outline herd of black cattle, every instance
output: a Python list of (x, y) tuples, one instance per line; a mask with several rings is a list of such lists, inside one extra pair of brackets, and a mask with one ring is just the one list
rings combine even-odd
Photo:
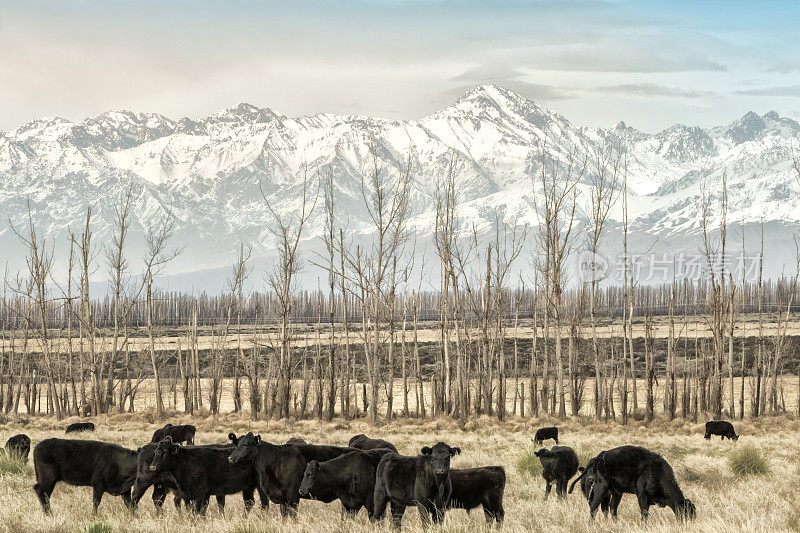
[[(462, 451), (442, 442), (421, 448), (419, 456), (403, 456), (391, 442), (355, 435), (346, 446), (313, 445), (300, 438), (292, 438), (284, 445), (272, 444), (251, 433), (239, 437), (230, 432), (228, 444), (194, 445), (195, 426), (168, 424), (155, 432), (151, 442), (135, 451), (112, 443), (91, 440), (51, 438), (38, 442), (33, 452), (36, 481), (34, 488), (45, 513), (50, 513), (50, 497), (58, 481), (78, 486), (92, 486), (95, 512), (104, 493), (121, 496), (126, 505), (133, 511), (149, 486), (153, 486), (152, 499), (159, 513), (167, 495), (173, 493), (176, 507), (184, 506), (203, 515), (213, 494), (222, 513), (226, 495), (242, 493), (246, 510), (253, 508), (257, 491), (263, 509), (271, 502), (279, 505), (282, 515), (295, 516), (301, 498), (330, 502), (340, 499), (343, 514), (355, 516), (363, 506), (371, 520), (381, 520), (389, 503), (394, 525), (399, 528), (406, 506), (417, 506), (424, 524), (441, 521), (447, 509), (458, 508), (469, 510), (482, 506), (488, 524), (504, 520), (503, 497), (507, 475), (502, 465), (463, 469), (450, 468), (450, 458)], [(581, 468), (575, 451), (565, 445), (534, 451), (542, 465), (546, 499), (555, 483), (557, 496), (563, 499), (579, 482), (593, 518), (598, 508), (615, 517), (623, 493), (635, 494), (644, 520), (651, 505), (671, 508), (680, 520), (695, 518), (695, 505), (684, 496), (666, 459), (640, 446), (623, 446), (601, 452)], [(9, 438), (5, 449), (27, 462), (31, 441), (27, 435), (21, 434)], [(735, 440), (739, 438), (729, 421), (707, 422), (705, 439), (715, 435)], [(538, 429), (533, 440), (539, 445), (551, 438), (558, 444), (558, 428), (550, 427)], [(95, 430), (92, 423), (70, 424), (66, 433)], [(577, 472), (581, 472), (567, 490), (568, 482)]]

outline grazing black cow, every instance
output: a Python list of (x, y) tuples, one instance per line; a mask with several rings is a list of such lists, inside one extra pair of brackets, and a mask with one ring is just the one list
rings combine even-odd
[(676, 481), (672, 467), (659, 455), (642, 447), (632, 446), (623, 446), (602, 452), (589, 461), (579, 477), (570, 486), (569, 493), (573, 490), (576, 483), (581, 481), (581, 489), (589, 504), (591, 517), (595, 515), (597, 508), (601, 506), (604, 513), (610, 508), (613, 517), (617, 517), (617, 509), (623, 493), (636, 494), (642, 518), (647, 519), (650, 505), (667, 506), (671, 508), (679, 520), (694, 519), (696, 512), (694, 504), (684, 496)]
[(550, 450), (543, 448), (533, 453), (539, 458), (543, 468), (542, 475), (546, 483), (545, 500), (546, 500), (551, 490), (553, 481), (556, 485), (556, 493), (559, 499), (563, 499), (566, 495), (569, 480), (574, 476), (578, 469), (579, 465), (579, 461), (577, 455), (571, 447), (561, 446), (555, 446)]
[[(272, 501), (279, 504), (283, 515), (295, 515), (300, 497), (299, 489), (308, 463), (313, 460), (323, 462), (356, 450), (352, 448), (334, 446), (291, 444), (277, 445), (263, 441), (259, 435), (254, 435), (252, 432), (238, 438), (236, 449), (230, 454), (229, 461), (234, 464), (249, 465), (257, 473), (260, 487)], [(332, 490), (314, 493), (314, 499), (328, 503), (338, 498)]]
[(93, 490), (93, 504), (96, 513), (104, 492), (121, 496), (127, 506), (131, 507), (131, 489), (136, 478), (137, 452), (114, 444), (97, 441), (50, 438), (37, 444), (32, 453), (36, 476), (36, 483), (33, 487), (46, 514), (50, 512), (50, 497), (57, 482), (62, 481), (75, 486), (91, 486)]
[(24, 434), (18, 434), (9, 438), (5, 445), (6, 453), (10, 456), (14, 456), (27, 463), (31, 442), (29, 437)]
[(722, 441), (726, 438), (736, 441), (739, 437), (735, 432), (733, 425), (727, 421), (708, 421), (705, 426), (705, 439), (709, 439), (713, 435), (720, 435)]
[(543, 441), (549, 439), (553, 439), (557, 445), (559, 443), (558, 438), (558, 427), (544, 427), (538, 429), (535, 434), (534, 441), (537, 445), (541, 445)]
[[(149, 470), (155, 473), (169, 473), (174, 479), (174, 483), (180, 493), (192, 502), (192, 509), (204, 515), (211, 495), (220, 496), (242, 492), (245, 500), (245, 506), (248, 511), (254, 504), (254, 492), (259, 484), (253, 469), (245, 465), (232, 465), (228, 460), (228, 456), (234, 448), (230, 445), (180, 446), (172, 441), (169, 436), (156, 444)], [(224, 499), (217, 498), (220, 509), (224, 512)], [(137, 485), (136, 497), (140, 498), (142, 492)], [(263, 506), (267, 500), (261, 500)]]
[(468, 511), (482, 505), (488, 526), (495, 520), (498, 525), (502, 524), (504, 517), (503, 498), (506, 479), (505, 469), (499, 466), (488, 466), (465, 469), (450, 469), (450, 476), (452, 488), (450, 499), (447, 504), (447, 508), (462, 508)]
[(78, 422), (80, 423), (75, 423), (68, 425), (65, 432), (67, 434), (75, 432), (94, 431), (96, 426), (91, 422)]
[(196, 427), (192, 425), (179, 425), (175, 426), (169, 423), (163, 427), (155, 431), (151, 440), (151, 442), (159, 442), (169, 435), (174, 443), (180, 443), (185, 442), (188, 446), (193, 444), (196, 431)]
[[(189, 508), (190, 499), (186, 494), (179, 490), (177, 482), (171, 471), (153, 471), (149, 468), (153, 461), (158, 443), (150, 443), (138, 449), (137, 468), (137, 474), (132, 493), (133, 507), (137, 505), (146, 490), (154, 484), (152, 498), (158, 514), (160, 512), (166, 497), (170, 492), (174, 494), (174, 501), (176, 508), (180, 508), (182, 501)], [(234, 444), (211, 444), (198, 447), (203, 448), (211, 448), (224, 450), (228, 454), (234, 449)], [(243, 496), (246, 509), (250, 509), (254, 504), (252, 493), (245, 490)], [(225, 495), (217, 494), (216, 498), (220, 511), (224, 513)], [(259, 490), (261, 505), (264, 509), (268, 507), (268, 498)], [(257, 484), (253, 475), (254, 483)]]
[(437, 523), (443, 519), (444, 511), (452, 493), (452, 486), (450, 476), (450, 457), (460, 453), (459, 449), (440, 442), (432, 447), (423, 447), (420, 455), (412, 457), (391, 453), (385, 454), (379, 463), (376, 473), (374, 500), (374, 519), (381, 519), (389, 502), (391, 502), (391, 509), (394, 526), (399, 529), (406, 506), (417, 505), (423, 524), (427, 524), (432, 520)]
[(373, 439), (369, 438), (364, 434), (360, 434), (351, 438), (349, 442), (349, 447), (363, 450), (384, 449), (388, 449), (395, 453), (399, 453), (396, 447), (391, 443), (382, 439)]
[(372, 450), (361, 450), (350, 452), (330, 460), (322, 462), (313, 460), (308, 463), (299, 490), (300, 495), (305, 498), (316, 499), (316, 494), (328, 494), (333, 492), (342, 503), (343, 511), (353, 517), (357, 514), (362, 507), (366, 508), (369, 519), (373, 517), (374, 507), (373, 503), (376, 468), (382, 456), (392, 451), (387, 448)]
[(286, 442), (286, 444), (296, 444), (294, 445), (300, 444), (304, 445), (308, 444), (305, 440), (299, 437), (290, 437)]

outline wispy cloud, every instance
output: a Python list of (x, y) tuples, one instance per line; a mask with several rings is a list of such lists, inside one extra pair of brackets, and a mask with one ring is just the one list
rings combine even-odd
[(451, 89), (444, 94), (449, 97), (462, 93), (476, 85), (491, 83), (501, 85), (534, 100), (552, 101), (577, 98), (576, 92), (568, 88), (552, 85), (527, 82), (523, 78), (527, 75), (515, 68), (500, 64), (485, 64), (473, 68), (469, 68), (460, 74), (451, 78), (451, 81), (458, 82), (458, 86)]
[(597, 87), (592, 90), (604, 93), (648, 97), (700, 98), (714, 95), (715, 93), (708, 91), (704, 91), (671, 87), (650, 83), (630, 83)]
[(735, 91), (734, 94), (746, 96), (783, 96), (787, 97), (800, 96), (800, 84), (795, 85), (790, 85), (766, 87)]

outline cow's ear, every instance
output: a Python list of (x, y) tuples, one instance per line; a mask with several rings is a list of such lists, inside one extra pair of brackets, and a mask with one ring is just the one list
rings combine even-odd
[(234, 433), (232, 432), (228, 434), (228, 439), (232, 441), (235, 445), (236, 443), (237, 445), (238, 439)]
[(581, 472), (584, 472), (585, 471), (585, 467), (579, 466), (578, 470)]
[(255, 437), (255, 441), (256, 443), (260, 443), (261, 441), (261, 437), (260, 435), (256, 435)]
[(173, 440), (171, 436), (169, 435), (163, 438), (165, 439), (162, 439), (162, 442), (168, 442), (166, 443), (172, 444), (173, 442)]
[(432, 454), (432, 450), (430, 447), (426, 446), (421, 448), (421, 454), (424, 455), (430, 455)]
[(459, 447), (451, 447), (450, 451), (450, 455), (452, 456), (457, 455), (461, 453), (461, 451)]

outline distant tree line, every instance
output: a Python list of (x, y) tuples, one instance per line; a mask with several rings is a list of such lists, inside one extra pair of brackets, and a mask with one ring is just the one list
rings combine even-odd
[[(627, 169), (623, 153), (609, 147), (590, 160), (573, 151), (553, 158), (543, 144), (530, 167), (539, 223), (531, 228), (496, 218), (488, 235), (461, 218), (457, 187), (460, 165), (454, 154), (435, 181), (434, 258), (418, 257), (409, 227), (411, 158), (394, 169), (382, 168), (377, 155), (363, 172), (361, 195), (373, 228), (366, 245), (347, 237), (337, 215), (334, 175), (304, 175), (299, 208), (288, 214), (278, 212), (264, 196), (265, 206), (273, 221), (269, 228), (277, 254), (262, 291), (245, 295), (244, 287), (251, 273), (249, 248), (241, 244), (222, 295), (193, 295), (158, 291), (157, 279), (183, 248), (173, 245), (174, 219), (168, 214), (146, 232), (144, 257), (133, 267), (126, 253), (133, 189), (120, 196), (113, 239), (100, 245), (93, 241), (92, 208), (68, 244), (67, 276), (54, 275), (54, 247), (30, 219), (25, 228), (12, 227), (27, 252), (27, 271), (6, 274), (0, 314), (0, 409), (7, 413), (48, 413), (59, 419), (69, 415), (133, 411), (144, 383), (151, 383), (157, 417), (168, 409), (220, 412), (228, 382), (234, 409), (258, 418), (364, 416), (375, 423), (383, 418), (448, 416), (464, 422), (475, 416), (576, 416), (587, 408), (594, 418), (627, 422), (634, 417), (758, 416), (800, 408), (786, 405), (781, 376), (797, 367), (796, 343), (791, 326), (798, 303), (799, 253), (793, 271), (777, 280), (763, 280), (764, 251), (762, 238), (757, 282), (737, 279), (726, 261), (727, 192), (724, 178), (719, 196), (720, 224), (712, 227), (711, 193), (704, 190), (700, 211), (703, 278), (643, 286), (634, 274), (638, 257), (628, 252)], [(620, 202), (623, 211), (623, 286), (604, 286), (604, 273), (594, 263), (582, 280), (569, 280), (568, 260), (579, 246), (596, 255), (604, 238), (609, 211)], [(304, 258), (301, 244), (310, 215), (318, 208), (325, 211), (324, 252)], [(297, 276), (304, 267), (323, 271), (327, 286), (315, 291), (301, 290)], [(579, 226), (576, 215), (580, 185), (589, 182), (589, 223)], [(99, 299), (90, 291), (90, 282), (101, 268), (106, 271), (110, 289)], [(426, 261), (437, 261), (437, 280), (425, 279)], [(657, 315), (668, 333), (654, 336)], [(534, 242), (533, 252), (525, 252), (524, 242)]]

